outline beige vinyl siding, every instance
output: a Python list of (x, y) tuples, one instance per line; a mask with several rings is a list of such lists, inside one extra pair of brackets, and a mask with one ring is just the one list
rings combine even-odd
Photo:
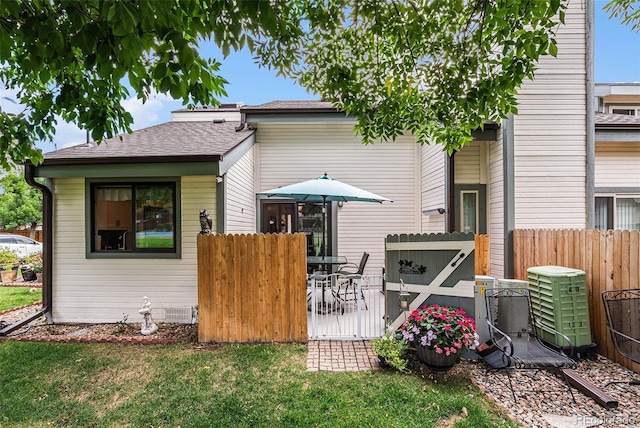
[[(421, 195), (423, 211), (432, 210), (440, 208), (446, 208), (446, 196), (445, 191), (446, 173), (445, 166), (447, 161), (447, 157), (441, 145), (432, 144), (421, 147), (421, 184), (422, 190)], [(445, 232), (446, 222), (446, 214), (434, 214), (430, 215), (421, 215), (421, 233), (441, 233)]]
[[(152, 304), (154, 319), (162, 321), (163, 308), (182, 308), (197, 305), (196, 254), (196, 237), (199, 231), (199, 210), (204, 206), (215, 207), (215, 176), (198, 176), (194, 177), (183, 177), (181, 181), (182, 234), (181, 239), (182, 259), (86, 259), (85, 254), (85, 182), (83, 178), (72, 178), (56, 179), (54, 183), (53, 310), (53, 321), (57, 323), (96, 323), (121, 321), (126, 314), (128, 322), (139, 322), (143, 318), (137, 313), (143, 304), (143, 297), (147, 296)], [(215, 208), (210, 214), (215, 217)]]
[(468, 145), (455, 154), (454, 159), (455, 165), (454, 172), (456, 184), (477, 184), (481, 183), (481, 172), (482, 150), (481, 143), (477, 141), (473, 141)]
[(263, 123), (259, 125), (256, 136), (258, 146), (256, 164), (259, 186), (257, 192), (318, 177), (326, 172), (329, 176), (388, 198), (395, 202), (380, 204), (376, 203), (348, 202), (338, 209), (338, 254), (346, 256), (349, 261), (358, 262), (365, 250), (371, 254), (365, 273), (379, 274), (384, 264), (384, 240), (387, 234), (414, 233), (420, 229), (419, 153), (420, 148), (411, 137), (402, 136), (394, 142), (363, 145), (353, 130), (353, 122), (340, 123)]
[(505, 207), (504, 200), (504, 169), (503, 146), (503, 131), (501, 128), (497, 134), (497, 142), (489, 144), (489, 164), (487, 194), (488, 204), (487, 206), (488, 232), (490, 240), (490, 275), (496, 278), (504, 278), (504, 211)]
[(586, 9), (578, 2), (569, 2), (566, 17), (566, 25), (561, 25), (557, 31), (558, 53), (557, 58), (547, 56), (542, 58), (534, 80), (525, 82), (518, 95), (519, 112), (514, 121), (515, 142), (514, 146), (515, 202), (515, 228), (584, 228), (586, 224), (586, 146), (587, 132), (586, 113), (587, 109), (586, 90)]
[(240, 123), (241, 119), (241, 113), (238, 111), (220, 111), (213, 109), (215, 110), (203, 111), (175, 111), (171, 114), (173, 122), (209, 122), (213, 120), (223, 120), (227, 122), (236, 122)]
[(627, 142), (623, 143), (596, 143), (595, 182), (595, 187), (640, 187), (640, 142)]
[(226, 185), (226, 233), (256, 233), (256, 200), (254, 188), (254, 148), (252, 147), (233, 165), (225, 175)]

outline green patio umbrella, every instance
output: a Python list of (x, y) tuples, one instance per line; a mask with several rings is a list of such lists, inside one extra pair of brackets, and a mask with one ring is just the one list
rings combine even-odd
[(322, 252), (323, 258), (326, 253), (325, 234), (326, 212), (326, 205), (327, 201), (349, 202), (352, 201), (383, 203), (381, 202), (393, 202), (389, 199), (332, 178), (325, 173), (325, 174), (317, 178), (261, 192), (258, 194), (270, 197), (281, 197), (292, 198), (303, 201), (322, 202), (323, 207), (322, 228)]

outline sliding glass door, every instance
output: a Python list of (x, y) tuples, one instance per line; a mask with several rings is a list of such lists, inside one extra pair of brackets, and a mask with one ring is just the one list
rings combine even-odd
[(332, 255), (333, 233), (333, 225), (331, 211), (332, 204), (327, 202), (325, 219), (323, 223), (323, 207), (321, 203), (284, 201), (261, 200), (261, 233), (304, 233), (307, 237), (307, 256), (319, 256), (324, 254), (323, 248), (326, 248), (326, 255)]

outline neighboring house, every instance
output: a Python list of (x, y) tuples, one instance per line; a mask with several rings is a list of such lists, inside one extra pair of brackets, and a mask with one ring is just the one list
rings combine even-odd
[(175, 112), (171, 121), (96, 145), (92, 143), (47, 153), (43, 164), (35, 169), (35, 176), (49, 178), (47, 186), (52, 192), (51, 216), (53, 245), (51, 319), (55, 322), (117, 322), (126, 314), (136, 316), (144, 295), (149, 296), (157, 321), (190, 319), (189, 309), (197, 303), (196, 248), (200, 210), (207, 209), (213, 220), (216, 233), (301, 232), (309, 236), (309, 254), (317, 254), (322, 218), (321, 205), (258, 196), (259, 192), (326, 174), (388, 198), (394, 203), (330, 203), (327, 208), (328, 247), (331, 254), (346, 255), (350, 261), (358, 262), (364, 250), (371, 254), (365, 274), (380, 274), (384, 265), (384, 239), (387, 234), (469, 231), (491, 235), (491, 276), (511, 277), (511, 232), (516, 228), (583, 228), (594, 225), (595, 212), (593, 103), (586, 102), (593, 96), (591, 56), (593, 9), (570, 1), (565, 24), (558, 29), (558, 56), (541, 59), (535, 80), (526, 82), (519, 94), (519, 112), (499, 125), (488, 123), (474, 134), (474, 141), (454, 156), (447, 156), (440, 145), (418, 146), (411, 135), (400, 136), (396, 141), (364, 146), (353, 130), (355, 119), (335, 110), (329, 103), (318, 101), (277, 101), (258, 106), (231, 105)]
[(596, 105), (595, 126), (595, 158), (595, 227), (602, 229), (640, 229), (640, 83), (595, 84)]

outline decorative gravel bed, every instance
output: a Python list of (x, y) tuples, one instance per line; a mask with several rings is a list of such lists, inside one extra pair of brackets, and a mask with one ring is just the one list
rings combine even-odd
[[(487, 372), (485, 363), (478, 361), (467, 361), (454, 367), (456, 373), (463, 369), (481, 390), (505, 410), (513, 420), (526, 427), (640, 427), (640, 386), (612, 385), (605, 387), (606, 382), (640, 379), (639, 375), (599, 355), (597, 361), (583, 360), (579, 362), (576, 372), (582, 377), (603, 390), (619, 403), (618, 408), (609, 410), (596, 404), (593, 400), (574, 389), (575, 405), (563, 381), (548, 373), (531, 371), (513, 373), (512, 380), (517, 389), (528, 389), (534, 392), (518, 392), (515, 403), (503, 372)], [(136, 324), (47, 325), (42, 317), (8, 335), (13, 340), (82, 342), (172, 343), (197, 341), (197, 325), (185, 324), (158, 324), (159, 330), (151, 336), (140, 335), (140, 325)], [(0, 313), (0, 321), (10, 324), (36, 312), (42, 306), (38, 304)]]
[[(581, 377), (601, 389), (619, 403), (617, 409), (606, 409), (575, 389), (572, 390), (577, 403), (574, 404), (563, 380), (547, 372), (519, 371), (512, 374), (513, 385), (518, 390), (533, 390), (516, 392), (517, 402), (516, 404), (507, 383), (506, 374), (498, 372), (487, 372), (485, 363), (479, 362), (474, 364), (471, 372), (474, 382), (499, 405), (505, 408), (510, 416), (527, 427), (640, 427), (640, 387), (618, 384), (605, 387), (606, 383), (612, 381), (628, 381), (633, 378), (638, 380), (639, 375), (599, 355), (597, 361), (583, 360), (579, 362), (576, 371)], [(545, 389), (549, 392), (539, 392)]]

